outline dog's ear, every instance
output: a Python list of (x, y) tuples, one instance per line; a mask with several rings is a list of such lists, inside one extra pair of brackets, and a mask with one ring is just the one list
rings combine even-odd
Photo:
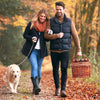
[(13, 68), (12, 64), (10, 67), (11, 71)]
[(10, 66), (10, 69), (12, 69), (12, 66)]
[(12, 68), (10, 71), (10, 76), (13, 77), (13, 73), (14, 73)]
[(11, 67), (10, 65), (10, 69), (12, 72), (13, 74), (13, 70), (14, 70), (12, 65)]
[(21, 71), (19, 71), (19, 76), (21, 76)]

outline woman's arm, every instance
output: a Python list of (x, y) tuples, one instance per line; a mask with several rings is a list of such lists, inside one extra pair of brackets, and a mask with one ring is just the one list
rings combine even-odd
[(23, 35), (24, 38), (28, 40), (32, 40), (32, 36), (29, 35), (30, 28), (31, 24), (31, 22), (29, 22), (28, 25), (27, 25)]
[(53, 34), (55, 33), (51, 34), (48, 34), (48, 29), (51, 29), (50, 22), (49, 20), (47, 23), (46, 31), (44, 33), (44, 38), (49, 40), (53, 40), (59, 38), (60, 37), (59, 34)]

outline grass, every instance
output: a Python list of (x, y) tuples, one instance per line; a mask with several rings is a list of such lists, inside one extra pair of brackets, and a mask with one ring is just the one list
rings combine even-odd
[(95, 82), (99, 88), (100, 86), (100, 79), (99, 81), (100, 75), (100, 56), (97, 54), (99, 53), (93, 52), (92, 51), (88, 57), (90, 61), (91, 65), (91, 76), (87, 81), (91, 82)]

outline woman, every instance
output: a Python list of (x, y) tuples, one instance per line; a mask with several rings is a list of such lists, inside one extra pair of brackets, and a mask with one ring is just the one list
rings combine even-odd
[[(30, 55), (28, 56), (30, 57), (28, 57), (31, 64), (31, 78), (33, 85), (33, 93), (36, 95), (38, 95), (41, 90), (39, 86), (40, 81), (41, 77), (41, 68), (44, 57), (47, 56), (47, 50), (46, 43), (44, 39), (44, 32), (46, 28), (46, 25), (49, 19), (47, 13), (45, 9), (41, 9), (43, 10), (40, 10), (38, 14), (37, 19), (34, 23), (34, 21), (29, 22), (25, 30), (24, 35), (23, 35), (26, 40), (26, 41), (22, 50), (22, 52), (26, 57), (30, 52)], [(31, 53), (30, 51), (31, 47), (32, 47), (33, 44), (33, 47)]]

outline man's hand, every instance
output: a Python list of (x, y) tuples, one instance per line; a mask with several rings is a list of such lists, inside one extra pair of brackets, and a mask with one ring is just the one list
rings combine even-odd
[(57, 34), (58, 38), (62, 38), (64, 34), (64, 33), (61, 32)]
[(78, 51), (77, 54), (77, 56), (82, 56), (82, 52), (80, 51)]

